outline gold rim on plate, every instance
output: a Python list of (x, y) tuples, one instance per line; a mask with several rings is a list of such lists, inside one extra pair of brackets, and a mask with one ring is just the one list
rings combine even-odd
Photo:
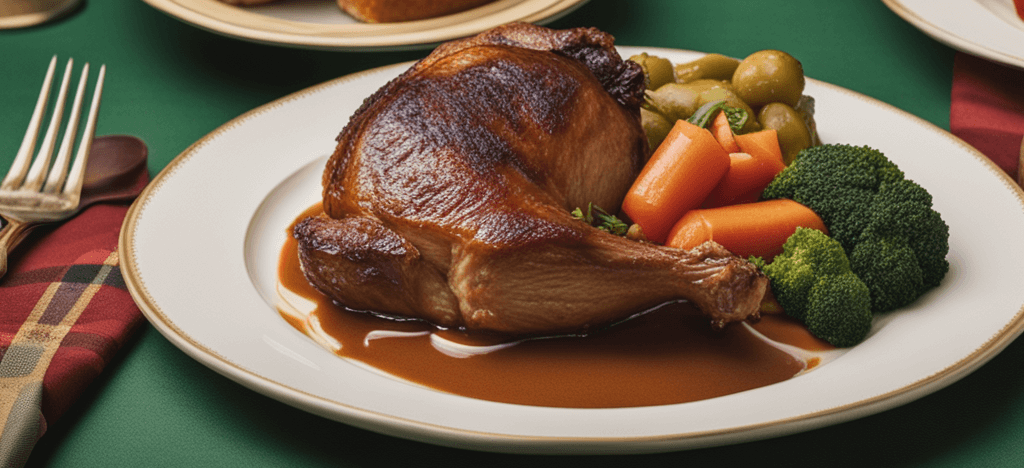
[[(203, 29), (224, 35), (254, 42), (304, 48), (353, 51), (394, 50), (426, 48), (438, 43), (475, 34), (502, 24), (518, 21), (545, 24), (568, 14), (590, 0), (499, 0), (462, 12), (437, 18), (397, 23), (361, 23), (333, 24), (285, 19), (261, 13), (256, 9), (229, 5), (217, 0), (143, 0), (148, 4), (167, 14)], [(346, 15), (341, 10), (336, 9), (340, 18)]]
[[(979, 1), (946, 3), (929, 1), (925, 3), (905, 0), (883, 0), (884, 4), (894, 13), (913, 26), (934, 39), (954, 49), (990, 60), (1024, 69), (1024, 54), (1013, 51), (1006, 45), (1019, 44), (1024, 38), (1020, 30), (1003, 23), (1005, 19), (994, 14)], [(1006, 32), (1006, 36), (1000, 36), (998, 41), (979, 33), (980, 29), (1004, 28), (997, 30)], [(947, 15), (936, 15), (937, 11), (943, 10)], [(971, 27), (965, 29), (965, 24)]]
[[(1024, 304), (1017, 304), (1004, 311), (998, 327), (984, 329), (985, 337), (971, 342), (969, 349), (921, 376), (893, 388), (801, 413), (768, 418), (754, 423), (710, 429), (668, 431), (656, 434), (625, 436), (599, 436), (514, 434), (476, 428), (462, 428), (402, 415), (390, 414), (331, 399), (299, 388), (289, 382), (272, 379), (218, 352), (175, 321), (172, 311), (166, 310), (147, 287), (146, 273), (139, 269), (139, 223), (150, 204), (176, 175), (209, 145), (245, 124), (309, 96), (397, 67), (406, 69), (408, 63), (360, 72), (323, 83), (263, 105), (229, 121), (184, 150), (155, 178), (129, 210), (122, 227), (119, 246), (122, 272), (129, 290), (148, 320), (168, 339), (193, 358), (242, 385), (288, 403), (300, 409), (348, 424), (386, 434), (442, 445), (499, 452), (530, 453), (646, 453), (734, 443), (783, 435), (826, 426), (887, 410), (914, 400), (944, 387), (969, 374), (998, 354), (1024, 331)], [(1024, 213), (1024, 192), (997, 166), (975, 149), (955, 136), (920, 118), (890, 105), (831, 84), (809, 80), (816, 87), (863, 103), (882, 112), (891, 113), (959, 150), (1002, 189), (1008, 191), (1010, 210)], [(560, 409), (543, 409), (538, 411), (556, 412)]]

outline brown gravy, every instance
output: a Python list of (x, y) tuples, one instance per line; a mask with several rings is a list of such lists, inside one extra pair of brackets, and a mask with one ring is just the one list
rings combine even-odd
[[(289, 235), (280, 255), (279, 286), (316, 304), (307, 317), (281, 309), (281, 314), (292, 326), (316, 339), (328, 336), (337, 355), (354, 359), (401, 378), (442, 391), (478, 399), (526, 405), (585, 408), (633, 407), (681, 403), (722, 396), (783, 381), (819, 363), (818, 358), (801, 359), (774, 347), (742, 326), (731, 326), (720, 332), (712, 331), (706, 319), (686, 302), (672, 303), (585, 337), (555, 337), (525, 341), (496, 351), (459, 357), (444, 353), (431, 342), (439, 338), (470, 345), (496, 344), (490, 339), (452, 330), (441, 330), (421, 321), (400, 321), (348, 310), (335, 304), (310, 286), (299, 269), (296, 240)], [(803, 326), (781, 315), (766, 316), (755, 328), (761, 334), (779, 342), (814, 351), (830, 350), (831, 346), (811, 336)], [(410, 332), (408, 336), (375, 338), (381, 331)], [(319, 204), (306, 211), (296, 221), (319, 211)]]

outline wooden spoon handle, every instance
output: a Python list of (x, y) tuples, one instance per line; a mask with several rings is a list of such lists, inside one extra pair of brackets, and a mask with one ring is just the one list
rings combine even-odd
[(26, 233), (37, 224), (35, 223), (29, 223), (3, 218), (7, 222), (0, 230), (0, 279), (7, 273), (7, 265), (8, 255), (24, 238)]

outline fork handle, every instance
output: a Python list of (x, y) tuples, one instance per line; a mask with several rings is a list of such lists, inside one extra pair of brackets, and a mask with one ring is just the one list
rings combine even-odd
[(7, 273), (7, 266), (8, 254), (24, 239), (25, 235), (37, 223), (30, 223), (4, 218), (6, 223), (0, 231), (0, 279)]

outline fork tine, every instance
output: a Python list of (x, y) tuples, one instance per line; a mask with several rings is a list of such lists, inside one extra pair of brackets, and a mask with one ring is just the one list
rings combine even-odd
[(95, 127), (101, 99), (105, 75), (105, 65), (101, 65), (99, 72), (84, 131), (80, 141), (73, 166), (68, 176), (68, 180), (64, 187), (63, 194), (74, 196), (77, 204), (77, 199), (80, 195), (84, 180), (85, 169), (91, 146), (95, 132)]
[(62, 142), (49, 175), (43, 188), (43, 192), (54, 193), (58, 192), (62, 186), (68, 171), (69, 162), (71, 155), (71, 147), (76, 136), (83, 98), (89, 72), (89, 65), (87, 62), (83, 67)]
[(29, 170), (21, 190), (36, 191), (43, 185), (43, 181), (50, 166), (57, 135), (60, 126), (67, 94), (68, 86), (72, 72), (73, 60), (69, 59), (67, 63), (56, 100), (53, 107), (51, 120), (40, 147)]
[(54, 73), (57, 59), (56, 54), (51, 60), (44, 82), (24, 138), (13, 163), (4, 179), (0, 184), (1, 189), (13, 189), (17, 187), (27, 172), (38, 134), (40, 124), (45, 110)]

